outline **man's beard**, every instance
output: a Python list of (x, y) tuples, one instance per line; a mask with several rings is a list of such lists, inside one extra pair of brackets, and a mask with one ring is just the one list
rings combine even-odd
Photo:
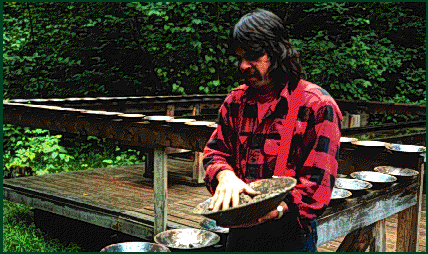
[(248, 85), (253, 84), (256, 82), (258, 82), (262, 81), (262, 78), (259, 72), (255, 70), (249, 70), (242, 73), (240, 74), (242, 82)]

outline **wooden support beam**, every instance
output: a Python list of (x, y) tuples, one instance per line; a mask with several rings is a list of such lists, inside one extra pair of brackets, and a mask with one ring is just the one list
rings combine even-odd
[(344, 239), (336, 251), (337, 252), (365, 252), (366, 250), (371, 244), (374, 239), (373, 238), (373, 231), (376, 224), (377, 223), (374, 223), (370, 225), (363, 228), (358, 229), (348, 234)]
[(201, 111), (201, 105), (199, 104), (195, 104), (193, 108), (192, 113), (193, 116), (200, 115)]
[(358, 127), (362, 126), (360, 124), (360, 115), (354, 114), (350, 114), (349, 127), (352, 128)]
[(166, 115), (169, 116), (173, 117), (175, 112), (175, 105), (173, 104), (168, 104), (167, 106)]
[(360, 117), (360, 124), (363, 128), (363, 126), (367, 126), (369, 122), (369, 119), (370, 115), (365, 112), (361, 112), (359, 113)]
[(167, 156), (165, 148), (154, 148), (154, 180), (153, 184), (154, 188), (154, 235), (155, 235), (166, 230), (167, 220)]
[[(197, 183), (202, 183), (204, 182), (203, 179), (205, 171), (204, 171), (202, 163), (203, 155), (204, 154), (200, 152), (196, 152), (194, 153), (193, 168), (192, 175), (193, 181), (195, 181)], [(200, 115), (201, 111), (201, 105), (199, 104), (195, 104), (193, 110), (192, 115), (195, 116)]]
[(397, 233), (396, 252), (418, 252), (418, 246), (420, 234), (418, 228), (419, 230), (419, 226), (421, 217), (421, 209), (423, 194), (424, 164), (425, 166), (424, 157), (420, 156), (419, 159), (418, 170), (420, 173), (418, 176), (419, 188), (417, 194), (417, 202), (415, 206), (410, 207), (405, 210), (398, 213)]
[(345, 111), (344, 113), (343, 111), (342, 125), (342, 129), (350, 128), (349, 127), (349, 113)]
[(149, 174), (153, 174), (154, 170), (154, 149), (146, 149), (145, 166), (145, 175)]
[(197, 152), (195, 152), (194, 155), (195, 157), (193, 161), (193, 166), (192, 179), (198, 183), (204, 183), (204, 181), (203, 179), (205, 174), (205, 170), (204, 170), (202, 161), (203, 157), (203, 153)]
[(372, 241), (372, 243), (370, 247), (370, 251), (373, 252), (386, 252), (386, 218), (375, 223), (375, 226), (373, 230), (374, 241)]

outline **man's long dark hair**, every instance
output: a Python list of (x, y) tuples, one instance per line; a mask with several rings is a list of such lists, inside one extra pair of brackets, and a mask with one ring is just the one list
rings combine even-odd
[(230, 51), (234, 53), (239, 46), (247, 52), (262, 53), (267, 53), (271, 63), (269, 70), (271, 79), (280, 84), (286, 84), (288, 80), (290, 82), (288, 87), (290, 91), (294, 90), (299, 80), (305, 76), (303, 69), (300, 63), (299, 55), (296, 49), (290, 44), (289, 39), (282, 20), (276, 15), (271, 12), (261, 9), (256, 10), (242, 17), (231, 31), (230, 38)]

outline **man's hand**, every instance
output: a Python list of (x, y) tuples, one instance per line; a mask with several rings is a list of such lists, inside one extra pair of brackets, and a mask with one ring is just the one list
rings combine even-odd
[[(261, 224), (270, 220), (273, 220), (279, 217), (279, 213), (276, 209), (268, 213), (262, 217), (255, 221), (239, 225), (232, 226), (222, 225), (222, 227), (229, 228), (246, 228), (251, 227), (256, 225)], [(283, 208), (283, 212), (286, 213), (288, 212), (288, 208), (287, 204), (283, 201), (282, 200), (280, 204)]]
[(236, 176), (234, 172), (227, 170), (223, 170), (217, 174), (217, 178), (219, 182), (214, 195), (210, 202), (209, 209), (212, 209), (214, 211), (218, 211), (221, 206), (223, 211), (229, 208), (232, 200), (232, 207), (236, 207), (239, 202), (239, 194), (244, 192), (250, 195), (257, 195), (262, 194), (258, 191), (255, 191), (244, 182)]

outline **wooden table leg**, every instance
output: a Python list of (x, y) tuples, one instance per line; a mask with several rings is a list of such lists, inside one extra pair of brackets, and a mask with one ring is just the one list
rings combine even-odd
[(167, 218), (167, 156), (165, 148), (155, 148), (154, 151), (154, 205), (154, 210), (155, 214), (154, 219), (154, 235), (155, 235), (166, 230)]
[(148, 149), (146, 150), (145, 167), (145, 171), (143, 176), (146, 177), (151, 178), (154, 172), (154, 149)]
[(424, 165), (425, 165), (424, 161), (421, 156), (419, 159), (419, 170), (420, 174), (418, 176), (419, 187), (417, 199), (417, 204), (409, 208), (398, 213), (397, 234), (396, 248), (396, 252), (417, 252), (419, 244), (419, 227), (421, 216), (421, 209), (423, 194)]
[(386, 252), (386, 218), (375, 223), (376, 224), (373, 230), (374, 237), (374, 241), (372, 243), (370, 247), (370, 251), (373, 252)]
[(192, 171), (192, 180), (199, 184), (200, 183), (204, 183), (204, 180), (203, 180), (205, 172), (203, 168), (202, 161), (202, 157), (203, 153), (199, 152), (194, 152), (194, 157)]

